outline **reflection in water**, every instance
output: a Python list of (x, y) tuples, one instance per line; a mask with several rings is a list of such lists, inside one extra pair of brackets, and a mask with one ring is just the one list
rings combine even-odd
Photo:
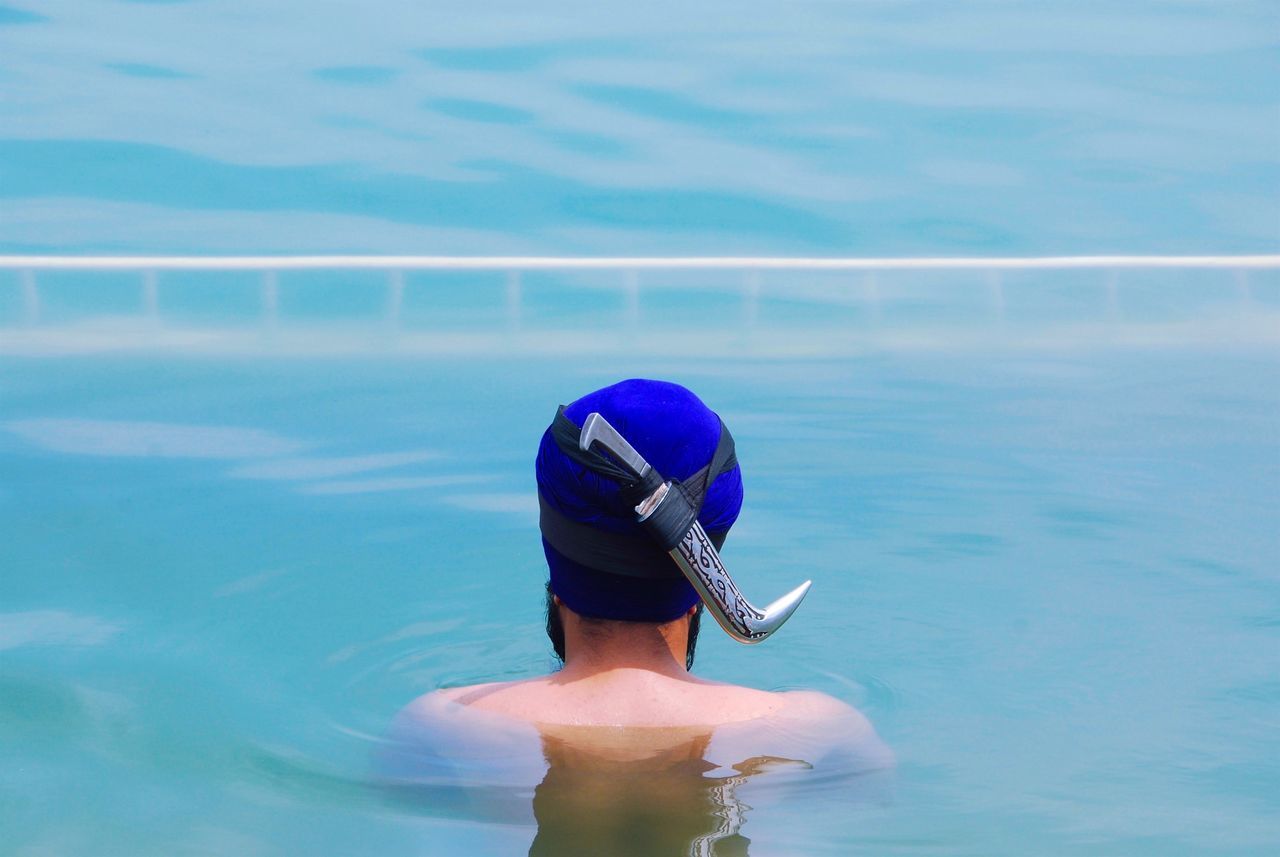
[(795, 800), (833, 800), (846, 810), (852, 803), (883, 802), (889, 785), (886, 777), (869, 775), (892, 767), (892, 754), (871, 734), (851, 735), (839, 722), (799, 722), (777, 717), (715, 727), (631, 727), (532, 725), (447, 702), (399, 719), (378, 765), (379, 778), (405, 810), (504, 827), (536, 827), (528, 853), (533, 857), (556, 855), (748, 855), (751, 842), (744, 825), (766, 823), (775, 805)]
[(740, 832), (747, 808), (736, 797), (735, 788), (772, 764), (811, 767), (808, 763), (772, 757), (755, 757), (734, 765), (735, 776), (715, 776), (716, 765), (706, 759), (712, 735), (710, 730), (576, 728), (542, 727), (543, 747), (548, 769), (532, 800), (538, 831), (529, 855), (609, 854), (614, 855), (746, 855), (749, 842)]

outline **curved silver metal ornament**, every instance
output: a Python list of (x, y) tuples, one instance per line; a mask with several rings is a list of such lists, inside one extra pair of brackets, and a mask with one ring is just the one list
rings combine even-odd
[(807, 581), (763, 609), (753, 606), (742, 594), (728, 573), (714, 546), (697, 520), (687, 534), (670, 554), (697, 591), (715, 619), (730, 636), (743, 643), (757, 643), (764, 640), (785, 623), (798, 607), (812, 585)]
[[(761, 642), (782, 626), (798, 607), (810, 588), (812, 581), (807, 581), (762, 609), (754, 606), (744, 597), (732, 579), (701, 524), (695, 519), (683, 537), (668, 553), (693, 586), (716, 621), (733, 639), (749, 644)], [(593, 444), (600, 444), (639, 479), (653, 469), (620, 434), (599, 413), (591, 413), (584, 422), (579, 439), (580, 449), (589, 450)], [(637, 520), (642, 522), (656, 511), (670, 492), (673, 483), (666, 482), (636, 506)]]

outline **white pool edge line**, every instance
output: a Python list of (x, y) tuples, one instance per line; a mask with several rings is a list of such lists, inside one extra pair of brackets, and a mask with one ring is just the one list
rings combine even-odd
[(813, 271), (1113, 269), (1280, 269), (1279, 255), (1217, 255), (1159, 256), (1127, 255), (1007, 257), (611, 257), (364, 255), (208, 256), (128, 256), (0, 255), (0, 270), (94, 270), (98, 271), (223, 270), (279, 271), (290, 270), (484, 270), (488, 271), (579, 270), (652, 270)]

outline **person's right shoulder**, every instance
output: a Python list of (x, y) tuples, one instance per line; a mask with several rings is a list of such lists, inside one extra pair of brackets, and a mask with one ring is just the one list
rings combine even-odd
[(874, 731), (869, 721), (856, 709), (844, 702), (819, 691), (807, 690), (786, 691), (783, 695), (787, 702), (786, 710), (789, 715), (814, 720), (845, 720), (849, 726), (855, 725), (861, 730)]
[(896, 763), (893, 752), (881, 739), (869, 720), (857, 709), (842, 701), (818, 691), (805, 690), (785, 692), (788, 703), (786, 716), (819, 729), (825, 735), (834, 740), (831, 749), (857, 756), (859, 767), (870, 769), (892, 768)]

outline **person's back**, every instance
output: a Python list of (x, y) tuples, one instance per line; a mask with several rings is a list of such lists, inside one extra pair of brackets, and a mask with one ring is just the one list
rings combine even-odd
[(697, 607), (673, 622), (660, 624), (583, 619), (556, 599), (548, 608), (559, 611), (565, 639), (565, 665), (556, 673), (531, 679), (444, 689), (435, 693), (437, 699), (539, 725), (642, 727), (711, 727), (779, 715), (809, 719), (840, 718), (849, 727), (870, 733), (870, 726), (854, 709), (826, 695), (811, 691), (772, 692), (700, 678), (689, 671), (685, 655), (692, 616)]
[[(690, 672), (704, 609), (740, 639), (768, 636), (786, 616), (766, 628), (738, 618), (766, 618), (741, 598), (716, 554), (742, 507), (742, 481), (731, 438), (716, 414), (682, 386), (650, 381), (628, 381), (594, 392), (563, 409), (543, 437), (537, 459), (540, 524), (550, 579), (546, 588), (547, 633), (563, 668), (538, 678), (438, 689), (404, 708), (393, 731), (398, 754), (391, 765), (395, 782), (437, 782), (442, 769), (459, 771), (519, 790), (532, 786), (539, 833), (532, 853), (677, 853), (667, 846), (627, 839), (639, 815), (655, 812), (684, 820), (665, 828), (673, 846), (703, 839), (722, 843), (717, 853), (746, 853), (731, 807), (735, 788), (777, 766), (820, 767), (854, 775), (891, 767), (894, 759), (863, 716), (844, 703), (814, 691), (773, 692), (703, 679)], [(696, 569), (681, 565), (639, 525), (654, 480), (641, 487), (616, 479), (613, 465), (574, 452), (578, 429), (591, 414), (600, 414), (666, 482), (662, 485), (689, 503), (689, 533), (697, 532), (722, 576), (691, 585)], [(595, 818), (594, 832), (584, 833), (585, 817)]]

